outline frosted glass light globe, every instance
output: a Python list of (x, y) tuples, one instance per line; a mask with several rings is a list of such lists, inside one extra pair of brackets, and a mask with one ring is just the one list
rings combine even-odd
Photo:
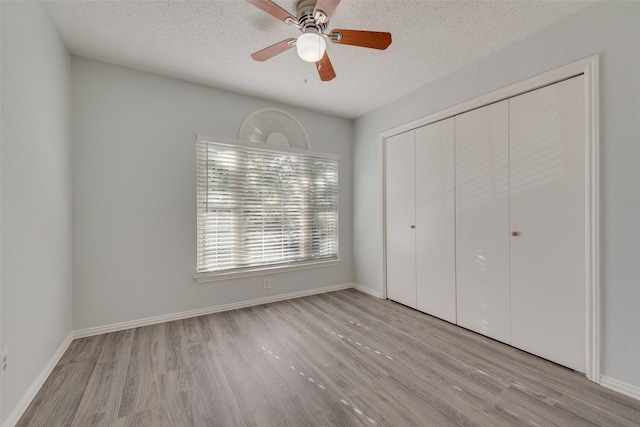
[(324, 54), (326, 49), (326, 43), (323, 37), (314, 33), (307, 33), (300, 35), (297, 39), (296, 46), (299, 57), (307, 62), (316, 62), (320, 60)]

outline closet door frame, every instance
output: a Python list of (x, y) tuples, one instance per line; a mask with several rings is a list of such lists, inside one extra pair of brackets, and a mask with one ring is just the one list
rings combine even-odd
[(381, 219), (381, 260), (382, 298), (387, 299), (386, 268), (386, 219), (385, 164), (386, 138), (408, 131), (496, 102), (509, 98), (580, 75), (584, 75), (585, 113), (585, 252), (585, 353), (586, 378), (596, 383), (601, 383), (600, 318), (601, 307), (600, 294), (600, 220), (599, 125), (599, 55), (594, 55), (552, 70), (462, 103), (420, 119), (404, 124), (381, 133), (379, 139), (380, 177), (381, 199), (380, 207)]

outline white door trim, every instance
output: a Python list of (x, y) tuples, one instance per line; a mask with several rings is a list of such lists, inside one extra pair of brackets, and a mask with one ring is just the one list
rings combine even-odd
[(588, 57), (459, 104), (427, 116), (382, 132), (379, 138), (381, 203), (380, 207), (382, 242), (381, 249), (382, 297), (386, 298), (387, 293), (386, 272), (386, 224), (385, 206), (386, 202), (385, 191), (385, 162), (384, 158), (386, 138), (496, 102), (564, 80), (581, 74), (585, 75), (585, 247), (585, 362), (587, 379), (600, 384), (600, 305), (600, 223), (599, 126), (599, 55)]

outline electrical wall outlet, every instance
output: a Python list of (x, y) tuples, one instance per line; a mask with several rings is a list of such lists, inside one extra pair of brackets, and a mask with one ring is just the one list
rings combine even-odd
[(0, 353), (0, 379), (2, 379), (7, 372), (8, 370), (8, 349), (6, 349)]
[(271, 283), (270, 279), (269, 278), (265, 278), (263, 282), (263, 289), (268, 290), (266, 289), (270, 289)]

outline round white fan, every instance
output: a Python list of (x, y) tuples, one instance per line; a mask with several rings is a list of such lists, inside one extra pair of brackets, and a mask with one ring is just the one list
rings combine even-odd
[(286, 111), (275, 108), (264, 108), (255, 111), (247, 116), (240, 127), (239, 135), (239, 139), (243, 141), (262, 143), (273, 145), (282, 145), (310, 150), (310, 144), (308, 136), (305, 130), (298, 120)]

